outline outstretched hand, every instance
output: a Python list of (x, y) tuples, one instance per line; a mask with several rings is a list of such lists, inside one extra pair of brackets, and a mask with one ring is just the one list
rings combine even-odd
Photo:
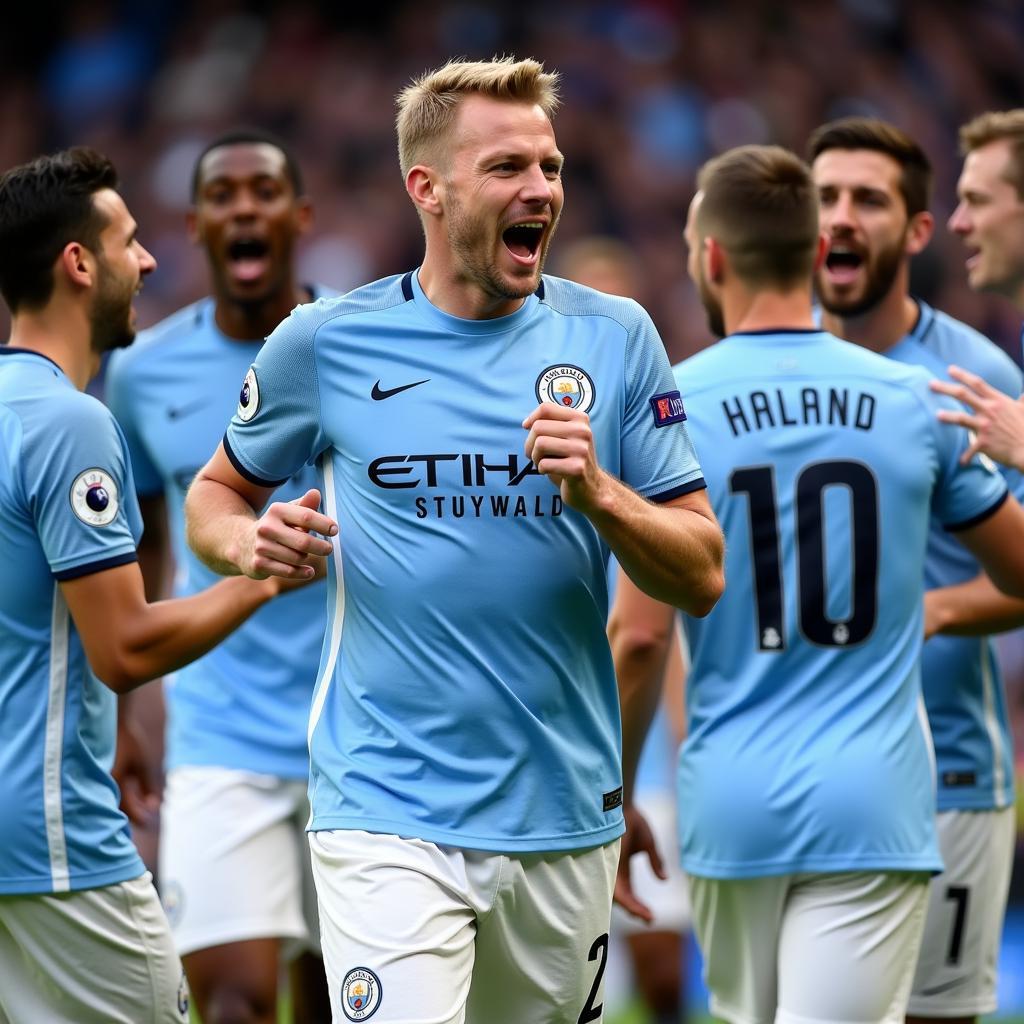
[(273, 502), (253, 525), (249, 548), (239, 565), (247, 575), (259, 580), (273, 575), (288, 580), (307, 582), (315, 578), (318, 571), (323, 572), (322, 560), (332, 553), (332, 543), (325, 537), (334, 537), (338, 532), (338, 524), (318, 510), (321, 498), (318, 489), (310, 489), (302, 497), (290, 502)]
[(623, 807), (626, 831), (622, 839), (613, 900), (629, 913), (648, 923), (653, 922), (653, 911), (637, 897), (632, 887), (630, 862), (633, 855), (642, 853), (647, 855), (655, 875), (664, 881), (667, 876), (651, 830), (645, 818), (631, 802)]
[(958, 366), (950, 366), (947, 371), (958, 384), (935, 379), (931, 383), (932, 390), (956, 399), (968, 407), (972, 412), (942, 409), (936, 414), (944, 422), (965, 427), (972, 432), (970, 444), (961, 457), (961, 463), (965, 464), (978, 453), (987, 455), (999, 462), (1024, 471), (1024, 405), (1021, 400), (1015, 400), (989, 384), (982, 378)]

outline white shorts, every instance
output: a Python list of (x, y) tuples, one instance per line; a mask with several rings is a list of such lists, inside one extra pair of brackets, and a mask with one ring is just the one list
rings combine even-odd
[(631, 876), (634, 892), (653, 911), (654, 921), (649, 924), (629, 914), (616, 904), (612, 913), (612, 933), (626, 936), (656, 932), (685, 932), (690, 927), (690, 913), (687, 877), (681, 868), (677, 824), (677, 802), (672, 792), (651, 792), (637, 794), (634, 802), (649, 823), (668, 878), (664, 881), (655, 875), (645, 854), (634, 856), (631, 865)]
[(1011, 807), (996, 811), (950, 811), (937, 814), (938, 834), (945, 870), (931, 881), (925, 931), (909, 1004), (911, 1014), (930, 1018), (976, 1016), (996, 1010), (997, 964), (1013, 859), (1016, 834), (1015, 810)]
[(162, 810), (159, 867), (162, 899), (176, 947), (183, 956), (199, 950), (230, 943), (269, 937), (286, 939), (285, 955), (292, 958), (306, 948), (319, 952), (319, 929), (305, 828), (309, 813), (305, 782), (231, 769), (212, 767), (180, 767), (168, 773)]
[(689, 877), (696, 933), (703, 952), (712, 1013), (734, 1024), (902, 1024), (924, 923), (928, 889), (926, 873), (850, 873), (806, 874), (727, 880)]
[(309, 839), (320, 904), (324, 959), (335, 1022), (374, 1019), (374, 1024), (519, 1024), (532, 1021), (548, 1024), (588, 1024), (602, 1020), (603, 976), (607, 957), (609, 919), (619, 841), (587, 850), (514, 856), (462, 849), (388, 835), (346, 830), (311, 832)]
[(110, 886), (57, 894), (0, 896), (0, 1024), (188, 1024), (188, 985), (148, 872), (138, 878)]

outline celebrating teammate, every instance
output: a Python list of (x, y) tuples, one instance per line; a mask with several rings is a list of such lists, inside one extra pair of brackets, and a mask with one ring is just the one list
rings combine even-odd
[[(1024, 517), (1001, 477), (978, 462), (958, 464), (966, 439), (938, 423), (926, 373), (852, 346), (815, 327), (810, 296), (812, 271), (825, 252), (818, 230), (817, 195), (808, 167), (785, 149), (751, 146), (731, 151), (703, 167), (687, 226), (691, 270), (715, 331), (728, 337), (676, 367), (676, 382), (688, 392), (692, 433), (717, 459), (706, 467), (710, 493), (728, 540), (728, 591), (706, 620), (686, 622), (693, 660), (687, 683), (688, 726), (679, 766), (681, 846), (715, 1014), (734, 1022), (902, 1021), (926, 912), (928, 873), (939, 869), (929, 743), (919, 710), (923, 572), (931, 513), (959, 536), (1006, 587), (1021, 591), (1024, 552), (1006, 557)], [(633, 731), (645, 688), (624, 681), (624, 733)]]
[[(277, 1019), (278, 964), (282, 949), (293, 962), (292, 993), (299, 1024), (327, 1017), (327, 996), (321, 959), (302, 950), (319, 951), (319, 931), (305, 828), (308, 819), (306, 726), (326, 623), (326, 587), (318, 584), (292, 593), (261, 613), (203, 658), (177, 673), (168, 688), (168, 775), (161, 822), (160, 878), (165, 907), (200, 1013), (207, 1024), (242, 1019), (270, 1024)], [(188, 228), (209, 262), (213, 295), (177, 312), (141, 336), (137, 344), (110, 360), (106, 397), (126, 436), (149, 543), (143, 571), (153, 589), (168, 575), (165, 559), (168, 511), (178, 594), (196, 593), (217, 577), (187, 549), (183, 508), (187, 485), (217, 446), (234, 405), (231, 395), (268, 335), (294, 307), (323, 293), (296, 283), (295, 242), (308, 229), (312, 213), (295, 159), (282, 142), (264, 132), (247, 130), (224, 134), (207, 145), (195, 164)], [(276, 494), (282, 500), (299, 499), (317, 485), (313, 469), (304, 466)], [(215, 847), (196, 843), (196, 835), (218, 835)]]
[[(311, 554), (332, 554), (329, 633), (310, 723), (313, 816), (310, 827), (327, 971), (336, 1018), (468, 1020), (487, 1024), (598, 1021), (612, 887), (622, 825), (616, 687), (605, 632), (608, 547), (641, 587), (696, 614), (706, 614), (720, 594), (722, 545), (664, 351), (651, 321), (637, 304), (540, 274), (562, 205), (561, 157), (551, 126), (557, 80), (535, 61), (451, 62), (405, 88), (398, 102), (399, 163), (426, 237), (421, 268), (297, 310), (269, 339), (254, 363), (223, 444), (192, 485), (186, 507), (191, 542), (200, 555), (224, 572), (302, 577)], [(325, 512), (276, 503), (258, 515), (273, 485), (313, 460), (323, 476)]]
[[(976, 559), (940, 527), (932, 524), (925, 570), (925, 637), (921, 677), (937, 765), (939, 842), (945, 870), (933, 879), (921, 953), (910, 1000), (911, 1023), (938, 1017), (964, 1024), (996, 1009), (996, 970), (1016, 836), (1013, 785), (1014, 763), (1005, 694), (993, 643), (986, 634), (1024, 624), (1024, 603), (1000, 593), (981, 570)], [(807, 147), (820, 197), (820, 220), (830, 248), (816, 275), (816, 290), (823, 308), (822, 325), (833, 333), (900, 362), (923, 366), (934, 375), (944, 375), (950, 362), (962, 365), (1016, 399), (1021, 393), (1021, 373), (1005, 353), (974, 330), (910, 297), (909, 258), (927, 245), (934, 225), (928, 207), (932, 171), (922, 148), (895, 126), (867, 118), (849, 118), (823, 125), (812, 136)], [(1024, 497), (1024, 481), (1019, 473), (1006, 471), (1007, 482), (1018, 498)]]
[(131, 343), (135, 333), (132, 300), (156, 262), (136, 238), (136, 225), (117, 191), (116, 171), (107, 159), (80, 147), (15, 168), (0, 178), (0, 290), (12, 313), (11, 344), (0, 348), (0, 506), (5, 524), (7, 571), (0, 593), (0, 867), (0, 1019), (15, 1021), (187, 1021), (188, 989), (157, 895), (130, 838), (110, 773), (115, 737), (115, 695), (203, 655), (280, 590), (280, 581), (227, 580), (189, 598), (147, 604), (136, 552), (141, 522), (126, 445), (109, 411), (83, 391), (105, 352)]

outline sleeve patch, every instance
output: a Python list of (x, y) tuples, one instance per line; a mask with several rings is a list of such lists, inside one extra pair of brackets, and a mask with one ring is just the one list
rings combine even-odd
[(116, 518), (119, 506), (117, 486), (112, 476), (103, 469), (93, 468), (80, 473), (73, 483), (70, 494), (70, 502), (75, 515), (83, 522), (94, 527), (100, 527), (108, 525)]
[(260, 402), (260, 395), (258, 382), (254, 367), (250, 367), (243, 382), (240, 393), (237, 409), (238, 418), (243, 422), (250, 422), (259, 410)]
[(672, 424), (682, 422), (687, 419), (679, 390), (656, 395), (649, 400), (653, 413), (655, 426), (659, 428)]

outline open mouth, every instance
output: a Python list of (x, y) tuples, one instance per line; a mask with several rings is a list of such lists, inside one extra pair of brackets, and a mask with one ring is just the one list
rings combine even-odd
[(261, 277), (266, 271), (269, 261), (269, 246), (264, 240), (255, 238), (238, 238), (230, 243), (227, 250), (227, 257), (228, 263), (236, 279), (243, 281), (252, 281)]
[(545, 226), (540, 220), (512, 225), (502, 233), (502, 238), (506, 247), (517, 260), (530, 264), (536, 262)]
[(825, 267), (829, 280), (836, 284), (845, 284), (852, 283), (856, 279), (864, 261), (862, 254), (848, 246), (841, 243), (834, 243), (826, 256)]

